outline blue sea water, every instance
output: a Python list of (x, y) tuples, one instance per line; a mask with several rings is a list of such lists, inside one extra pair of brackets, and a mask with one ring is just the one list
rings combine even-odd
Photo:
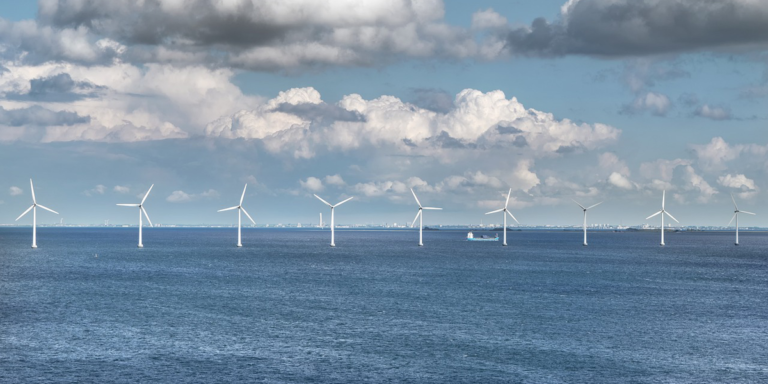
[(332, 383), (389, 382), (432, 383), (699, 383), (768, 382), (768, 233), (742, 233), (740, 247), (733, 246), (733, 233), (668, 233), (665, 247), (658, 246), (658, 233), (590, 232), (590, 247), (581, 246), (581, 232), (508, 232), (510, 247), (496, 242), (467, 242), (461, 231), (426, 231), (423, 248), (417, 246), (418, 232), (337, 230), (335, 248), (328, 247), (330, 231), (243, 229), (243, 248), (235, 248), (236, 229), (187, 229), (153, 228), (144, 231), (144, 249), (137, 249), (137, 228), (38, 228), (38, 249), (31, 249), (31, 228), (1, 228), (0, 233), (0, 383), (55, 382), (100, 383)]

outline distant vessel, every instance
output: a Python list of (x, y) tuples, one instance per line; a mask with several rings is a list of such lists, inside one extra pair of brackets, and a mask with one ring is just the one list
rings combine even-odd
[(467, 236), (467, 240), (470, 241), (499, 241), (499, 237), (497, 233), (494, 238), (491, 237), (487, 235), (482, 235), (481, 237), (475, 238), (472, 232), (468, 232)]

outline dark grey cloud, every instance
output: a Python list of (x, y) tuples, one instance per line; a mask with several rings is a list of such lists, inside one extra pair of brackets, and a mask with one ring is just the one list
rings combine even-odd
[(28, 108), (7, 110), (0, 106), (0, 125), (12, 126), (16, 127), (25, 126), (55, 126), (80, 124), (90, 122), (90, 116), (81, 116), (75, 112), (63, 111), (54, 112), (39, 106), (33, 106)]
[(518, 134), (523, 132), (523, 131), (513, 126), (511, 122), (502, 122), (497, 125), (496, 129), (499, 134)]
[(41, 102), (70, 102), (89, 97), (96, 97), (95, 91), (102, 88), (87, 82), (75, 82), (68, 73), (62, 73), (48, 77), (43, 77), (30, 80), (30, 89), (28, 93), (9, 93), (5, 95), (6, 98), (14, 100), (21, 100)]
[(453, 137), (446, 131), (441, 131), (439, 135), (428, 138), (424, 141), (431, 143), (440, 148), (449, 149), (456, 149), (475, 148), (478, 146), (473, 143), (465, 143), (460, 140)]
[(454, 96), (443, 90), (431, 88), (415, 88), (410, 90), (412, 96), (409, 101), (413, 104), (421, 108), (441, 113), (447, 113), (454, 109)]
[(565, 10), (561, 20), (551, 23), (542, 18), (535, 19), (530, 27), (514, 29), (507, 34), (507, 47), (513, 54), (531, 56), (548, 57), (574, 54), (613, 57), (636, 56), (704, 50), (711, 50), (768, 44), (768, 1), (724, 0), (581, 0), (573, 3)]
[(366, 118), (356, 111), (350, 111), (336, 105), (323, 103), (319, 104), (307, 103), (294, 104), (286, 103), (282, 103), (275, 108), (275, 111), (289, 113), (312, 121), (317, 124), (328, 124), (337, 121), (363, 122)]

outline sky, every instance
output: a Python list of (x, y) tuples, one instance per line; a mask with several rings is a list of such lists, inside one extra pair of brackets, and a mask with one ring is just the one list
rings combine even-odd
[(145, 205), (153, 224), (233, 224), (237, 214), (216, 210), (236, 205), (247, 182), (244, 206), (258, 223), (317, 223), (319, 213), (331, 213), (313, 194), (333, 203), (355, 197), (336, 211), (339, 224), (400, 224), (412, 221), (418, 207), (409, 190), (413, 187), (423, 204), (445, 208), (425, 215), (425, 225), (501, 223), (501, 216), (483, 214), (503, 207), (511, 188), (510, 209), (524, 225), (579, 225), (583, 216), (573, 199), (586, 206), (605, 201), (590, 213), (590, 222), (630, 225), (659, 224), (645, 218), (660, 209), (662, 191), (667, 190), (666, 208), (684, 225), (727, 225), (734, 211), (731, 194), (742, 209), (758, 215), (740, 218), (741, 225), (768, 227), (768, 3), (756, 0), (612, 0), (506, 1), (372, 0), (367, 2), (318, 0), (265, 1), (257, 0), (41, 0), (37, 2), (0, 2), (0, 224), (31, 224), (31, 216), (14, 221), (31, 203), (29, 179), (33, 179), (38, 202), (61, 213), (38, 212), (39, 223), (100, 224), (136, 224), (136, 212), (116, 203), (137, 203), (154, 183)]

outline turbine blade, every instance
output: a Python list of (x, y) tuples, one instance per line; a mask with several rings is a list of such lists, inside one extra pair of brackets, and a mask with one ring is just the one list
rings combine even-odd
[(419, 217), (419, 216), (422, 212), (421, 208), (420, 210), (418, 210), (417, 214), (414, 219), (411, 225), (412, 228), (414, 226), (416, 221)]
[(732, 199), (735, 209), (738, 211), (738, 208), (733, 195), (732, 192), (730, 195)]
[(217, 212), (220, 212), (232, 210), (239, 208), (241, 206), (236, 206), (228, 208), (218, 210)]
[(412, 187), (411, 190), (411, 191), (416, 201), (420, 208), (421, 207), (422, 207)]
[(251, 220), (254, 225), (255, 225), (255, 221), (252, 218), (247, 212), (244, 208), (240, 207), (240, 208), (247, 217)]
[(508, 205), (511, 195), (512, 188), (510, 188), (508, 194), (505, 204), (504, 208), (506, 209), (508, 206)]
[(118, 206), (134, 207), (138, 207), (141, 205), (139, 204), (115, 204)]
[(151, 221), (146, 211), (143, 206), (140, 208), (148, 222), (150, 227), (152, 227), (153, 226)]
[(143, 205), (150, 192), (154, 185), (155, 184), (152, 184), (142, 200), (140, 204), (142, 204)]
[(319, 195), (314, 194), (315, 197), (327, 205), (331, 207), (333, 207), (333, 205), (332, 205), (318, 196)]
[(31, 192), (33, 201), (36, 205), (36, 199), (35, 195), (34, 190), (32, 179), (30, 179)]
[(500, 212), (506, 210), (503, 208), (501, 209), (496, 210), (489, 212), (485, 213), (486, 215), (488, 214), (492, 214)]
[(519, 224), (520, 224), (518, 220), (513, 216), (515, 215), (512, 215), (510, 211), (507, 210), (506, 213), (509, 214), (509, 215), (513, 220)]
[(674, 220), (678, 223), (680, 222), (669, 213), (670, 212), (664, 211), (665, 214)]
[(34, 205), (31, 206), (15, 220), (17, 221), (25, 215), (31, 210), (34, 208)]
[(664, 211), (659, 211), (650, 216), (645, 219), (647, 220), (656, 216), (663, 212)]
[(516, 223), (520, 224), (520, 222), (514, 217), (516, 216), (511, 213), (513, 212), (507, 211), (507, 215), (508, 213), (510, 218), (511, 217), (515, 222)]
[(421, 209), (428, 210), (442, 210), (442, 208), (430, 207), (424, 207)]
[(584, 210), (586, 209), (588, 208), (586, 208), (576, 201), (574, 200), (576, 199), (571, 199), (571, 200)]
[(664, 210), (665, 206), (665, 190), (663, 190), (662, 205), (662, 210)]
[(733, 222), (737, 215), (737, 213), (734, 213), (733, 217), (732, 215), (732, 218), (729, 222), (727, 226), (730, 226), (732, 222)]
[(756, 215), (755, 213), (744, 211), (739, 211), (740, 213), (744, 213), (752, 215)]
[(59, 213), (51, 209), (46, 207), (39, 204), (36, 205), (41, 208), (49, 211), (56, 214), (60, 214)]
[(352, 197), (350, 197), (336, 204), (334, 207), (337, 207), (342, 204), (354, 198)]
[(586, 209), (588, 210), (593, 208), (603, 203), (604, 202), (600, 202), (598, 203), (593, 205), (587, 208)]
[(242, 206), (243, 201), (247, 186), (247, 182), (244, 187), (244, 189), (242, 193), (239, 205)]

